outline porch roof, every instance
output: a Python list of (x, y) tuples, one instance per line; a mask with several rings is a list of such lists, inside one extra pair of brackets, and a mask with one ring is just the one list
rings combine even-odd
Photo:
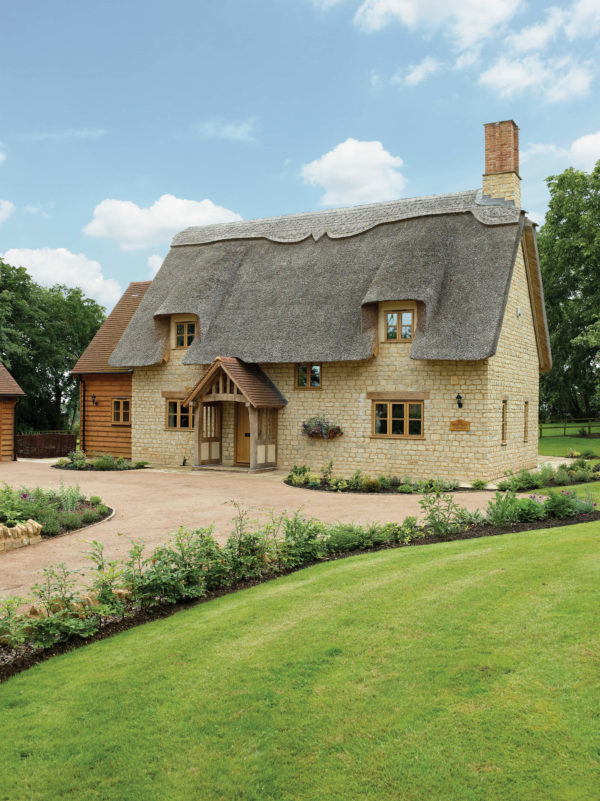
[(187, 406), (193, 401), (206, 393), (221, 372), (228, 376), (248, 402), (255, 408), (282, 408), (287, 404), (287, 400), (257, 364), (246, 363), (237, 358), (218, 356), (214, 361), (204, 376), (197, 383), (182, 402), (182, 405)]

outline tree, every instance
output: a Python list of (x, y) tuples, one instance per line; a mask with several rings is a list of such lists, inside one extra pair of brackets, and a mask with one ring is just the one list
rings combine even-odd
[(73, 418), (77, 403), (77, 383), (69, 372), (98, 329), (105, 317), (104, 309), (93, 300), (85, 297), (81, 290), (58, 285), (46, 289), (33, 281), (24, 268), (8, 265), (0, 259), (0, 358), (27, 395), (16, 406), (16, 421), (18, 430), (55, 430), (63, 428)]
[(551, 196), (546, 220), (538, 235), (538, 241), (553, 359), (552, 372), (542, 376), (540, 391), (541, 408), (544, 413), (559, 416), (569, 415), (575, 418), (591, 417), (600, 412), (600, 363), (598, 357), (598, 332), (600, 328), (600, 160), (590, 174), (570, 167), (559, 175), (550, 176), (547, 181)]

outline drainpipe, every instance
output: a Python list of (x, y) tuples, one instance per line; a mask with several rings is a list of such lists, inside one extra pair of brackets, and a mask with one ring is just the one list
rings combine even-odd
[(80, 393), (80, 429), (79, 433), (80, 437), (80, 449), (85, 452), (85, 418), (86, 396), (86, 387), (85, 380), (80, 377), (80, 382), (82, 390)]

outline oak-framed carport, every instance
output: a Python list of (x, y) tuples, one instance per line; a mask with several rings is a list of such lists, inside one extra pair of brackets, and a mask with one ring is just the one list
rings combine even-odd
[[(203, 377), (194, 387), (181, 404), (193, 408), (194, 420), (195, 467), (223, 464), (223, 404), (232, 401), (238, 408), (235, 417), (234, 442), (235, 464), (247, 466), (250, 471), (269, 469), (277, 467), (277, 425), (278, 411), (286, 405), (287, 401), (258, 365), (246, 363), (234, 357), (217, 357)], [(247, 424), (248, 431), (244, 430), (246, 409), (248, 417)], [(244, 437), (249, 437), (249, 444)]]

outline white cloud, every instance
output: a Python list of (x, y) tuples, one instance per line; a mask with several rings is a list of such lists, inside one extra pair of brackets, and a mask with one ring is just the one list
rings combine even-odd
[(15, 206), (11, 201), (5, 200), (0, 200), (0, 223), (4, 222), (15, 210)]
[(426, 33), (442, 30), (449, 36), (458, 50), (466, 50), (477, 49), (485, 39), (497, 34), (499, 28), (510, 20), (521, 4), (521, 0), (497, 0), (487, 3), (475, 0), (398, 0), (364, 0), (356, 13), (354, 20), (356, 25), (367, 32), (373, 32), (383, 28), (392, 22), (396, 21), (415, 31), (420, 30)]
[(521, 58), (510, 58), (503, 56), (479, 76), (479, 83), (496, 92), (500, 98), (509, 98), (534, 87), (547, 102), (556, 102), (587, 94), (593, 77), (589, 64), (578, 64), (570, 58), (554, 59), (542, 59), (535, 54)]
[(152, 254), (154, 255), (149, 256), (147, 262), (148, 268), (149, 266), (150, 276), (153, 278), (157, 273), (161, 266), (163, 261), (163, 257), (157, 254)]
[(401, 195), (406, 181), (399, 169), (403, 164), (403, 160), (385, 150), (380, 141), (359, 141), (349, 137), (345, 142), (338, 144), (335, 148), (314, 161), (302, 167), (302, 176), (305, 183), (322, 186), (325, 191), (320, 203), (325, 206), (364, 203), (395, 199)]
[(101, 264), (97, 261), (90, 259), (84, 254), (75, 254), (64, 248), (41, 248), (37, 249), (17, 248), (6, 251), (3, 257), (6, 262), (14, 266), (23, 266), (35, 280), (44, 285), (64, 284), (69, 287), (80, 287), (85, 294), (110, 307), (118, 300), (122, 293), (119, 283), (115, 280), (104, 277)]
[(571, 8), (565, 28), (566, 35), (572, 40), (579, 37), (588, 37), (596, 35), (600, 30), (600, 3), (596, 0), (578, 0)]
[(572, 165), (590, 171), (595, 165), (600, 158), (600, 131), (592, 134), (585, 135), (575, 140), (570, 147), (570, 153)]
[(534, 50), (540, 50), (547, 46), (557, 36), (563, 25), (565, 20), (565, 12), (561, 9), (557, 7), (551, 7), (548, 11), (547, 19), (543, 22), (539, 22), (532, 25), (508, 36), (506, 42), (512, 50), (518, 53), (526, 52)]
[(28, 134), (25, 138), (34, 141), (58, 140), (77, 139), (97, 139), (106, 135), (106, 129), (100, 128), (86, 128), (84, 129), (63, 129), (52, 131), (37, 132)]
[(104, 237), (118, 241), (122, 250), (134, 250), (168, 243), (174, 234), (189, 226), (198, 226), (242, 220), (240, 215), (226, 208), (216, 205), (209, 199), (198, 201), (181, 199), (169, 194), (164, 194), (150, 207), (144, 209), (133, 202), (113, 199), (105, 199), (94, 208), (93, 218), (83, 229), (85, 233), (91, 236)]
[(422, 61), (415, 65), (410, 65), (407, 73), (404, 77), (399, 71), (394, 75), (391, 82), (408, 86), (417, 86), (430, 76), (440, 70), (441, 65), (439, 61), (433, 57), (427, 56)]
[(212, 118), (201, 123), (197, 127), (197, 132), (202, 136), (206, 138), (221, 139), (244, 142), (256, 142), (257, 122), (254, 116), (242, 121), (227, 122), (217, 118)]
[(573, 141), (569, 147), (561, 147), (554, 144), (531, 144), (522, 150), (520, 157), (521, 163), (527, 163), (537, 158), (549, 158), (560, 161), (574, 167), (588, 171), (592, 170), (596, 163), (600, 158), (600, 130), (599, 132), (584, 135)]

